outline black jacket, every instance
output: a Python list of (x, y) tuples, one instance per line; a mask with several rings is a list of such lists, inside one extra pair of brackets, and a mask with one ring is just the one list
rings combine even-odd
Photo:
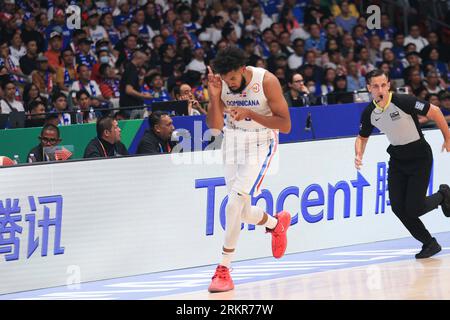
[(43, 148), (41, 144), (38, 145), (32, 149), (30, 151), (27, 156), (27, 163), (29, 158), (30, 160), (30, 154), (34, 154), (35, 160), (35, 162), (39, 162), (50, 161), (45, 155), (44, 157)]
[(153, 130), (147, 130), (144, 134), (138, 146), (137, 154), (155, 154), (170, 153), (173, 148), (176, 144), (176, 142), (170, 141), (164, 141), (153, 132)]
[(89, 142), (85, 149), (84, 158), (106, 158), (110, 157), (127, 155), (129, 154), (127, 149), (123, 143), (119, 142), (112, 144), (100, 138), (100, 139), (96, 137)]

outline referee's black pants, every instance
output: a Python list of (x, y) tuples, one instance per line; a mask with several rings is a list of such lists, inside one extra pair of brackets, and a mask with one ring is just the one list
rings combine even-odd
[(438, 192), (430, 196), (426, 197), (433, 161), (433, 157), (431, 148), (427, 142), (423, 139), (401, 146), (392, 146), (391, 144), (387, 150), (390, 155), (388, 175), (388, 185), (390, 201), (392, 209), (395, 214), (415, 239), (425, 244), (429, 243), (433, 238), (422, 222), (419, 217), (430, 211), (436, 209), (443, 199), (442, 194)]

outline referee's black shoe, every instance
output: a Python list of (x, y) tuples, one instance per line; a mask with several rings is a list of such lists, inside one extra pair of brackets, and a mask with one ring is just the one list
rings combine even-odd
[(435, 238), (432, 238), (431, 242), (422, 246), (422, 250), (417, 254), (415, 256), (416, 259), (421, 259), (428, 258), (436, 254), (442, 250), (441, 246), (440, 246)]
[(439, 188), (439, 193), (440, 191), (444, 198), (444, 199), (442, 203), (441, 202), (441, 207), (443, 212), (446, 217), (450, 217), (450, 187), (446, 184), (441, 184)]

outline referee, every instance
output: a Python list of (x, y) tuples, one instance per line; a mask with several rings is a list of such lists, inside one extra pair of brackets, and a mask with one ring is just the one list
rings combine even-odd
[(419, 217), (441, 205), (444, 215), (450, 218), (450, 187), (446, 184), (440, 185), (439, 191), (430, 196), (426, 197), (433, 160), (432, 150), (420, 130), (417, 114), (423, 115), (430, 119), (434, 120), (444, 136), (444, 143), (441, 150), (450, 151), (450, 133), (448, 125), (442, 113), (439, 108), (426, 102), (419, 100), (413, 96), (389, 92), (390, 84), (388, 76), (382, 70), (373, 70), (366, 75), (367, 87), (374, 100), (368, 105), (362, 113), (360, 131), (355, 143), (355, 165), (358, 170), (362, 167), (362, 159), (368, 139), (372, 132), (374, 127), (385, 133), (390, 143), (387, 151), (390, 155), (388, 177), (388, 187), (391, 206), (393, 211), (414, 238), (423, 244), (421, 251), (415, 255), (416, 259), (428, 258), (441, 251), (441, 247), (436, 240), (430, 234)]

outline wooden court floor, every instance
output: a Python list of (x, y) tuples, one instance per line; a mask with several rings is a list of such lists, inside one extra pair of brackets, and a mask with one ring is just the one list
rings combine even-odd
[(234, 299), (241, 300), (262, 300), (266, 299), (279, 300), (375, 300), (381, 299), (386, 300), (450, 300), (450, 255), (440, 255), (435, 258), (431, 258), (420, 260), (415, 259), (367, 265), (345, 269), (333, 270), (265, 281), (247, 283), (235, 286), (235, 290), (228, 292), (211, 294), (204, 290), (186, 294), (164, 296), (162, 299), (185, 300), (230, 300)]

